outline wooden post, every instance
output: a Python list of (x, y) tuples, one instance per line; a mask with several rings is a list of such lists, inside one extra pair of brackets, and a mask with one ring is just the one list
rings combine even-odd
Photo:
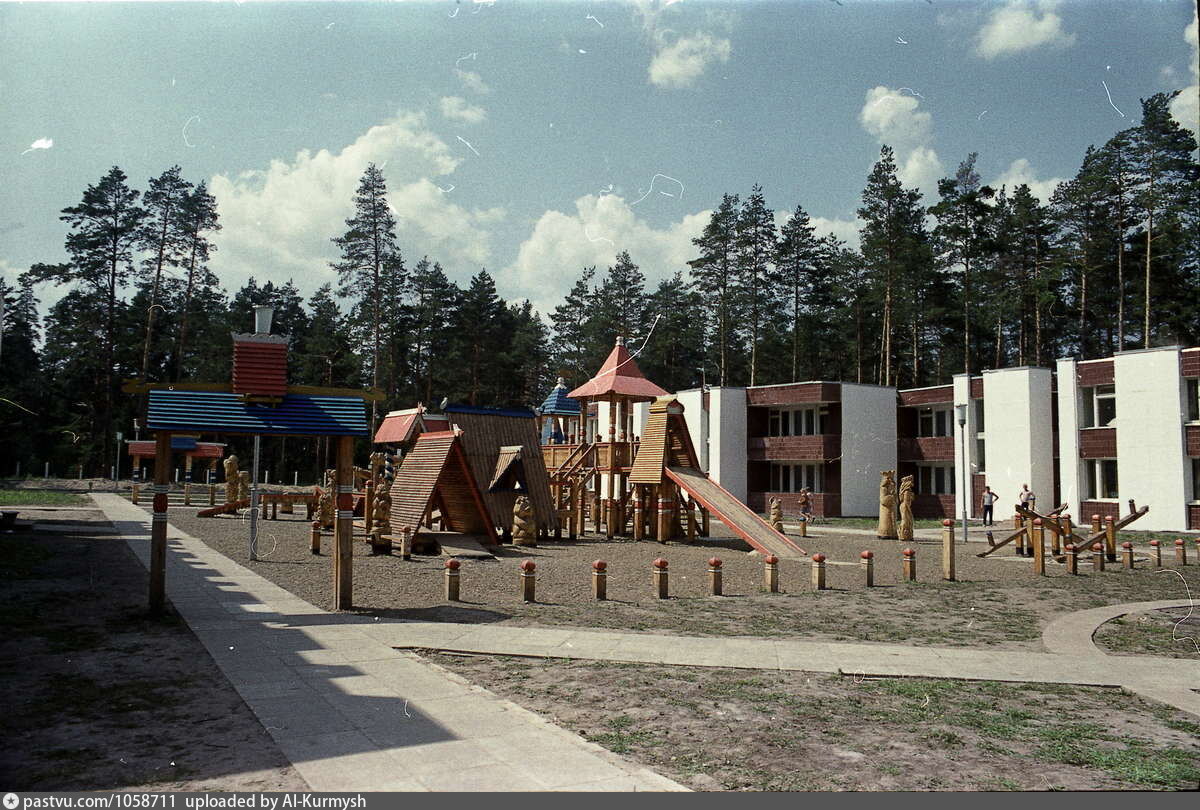
[(644, 539), (645, 533), (644, 485), (634, 485), (634, 491), (632, 496), (634, 499), (634, 516), (633, 535), (634, 539), (639, 541)]
[(1108, 515), (1104, 517), (1105, 525), (1105, 550), (1108, 562), (1116, 562), (1116, 535), (1115, 522), (1112, 515)]
[(1091, 534), (1098, 534), (1101, 530), (1101, 517), (1098, 513), (1091, 515)]
[(812, 582), (814, 590), (826, 590), (826, 568), (825, 564), (826, 556), (820, 553), (816, 553), (811, 557), (812, 573)]
[(1062, 527), (1064, 541), (1072, 537), (1074, 527), (1071, 516), (1067, 513), (1062, 515), (1060, 519), (1060, 524)]
[(191, 492), (192, 476), (193, 458), (191, 454), (185, 455), (185, 472), (184, 495), (184, 503), (187, 507), (191, 505)]
[(778, 565), (779, 559), (776, 555), (769, 555), (765, 558), (764, 579), (764, 584), (767, 590), (772, 593), (779, 593)]
[(522, 598), (525, 603), (532, 603), (536, 601), (535, 595), (536, 577), (536, 563), (531, 560), (525, 560), (519, 565), (520, 573)]
[(689, 543), (695, 543), (697, 534), (697, 527), (693, 509), (693, 502), (689, 501), (686, 507), (687, 539)]
[(460, 601), (460, 580), (459, 569), (461, 564), (459, 560), (455, 558), (450, 558), (444, 563), (445, 573), (445, 597), (447, 601)]
[(1034, 570), (1035, 574), (1041, 576), (1045, 576), (1045, 530), (1042, 519), (1038, 518), (1033, 520), (1033, 531), (1032, 540), (1033, 548)]
[(216, 500), (216, 484), (208, 484), (209, 494), (209, 506), (215, 506)]
[(133, 504), (139, 504), (140, 498), (140, 484), (134, 483), (131, 490), (131, 500)]
[(610, 540), (613, 538), (618, 500), (616, 490), (617, 481), (616, 464), (616, 413), (618, 404), (614, 398), (610, 398), (609, 405), (609, 417), (608, 440), (609, 445), (608, 468), (608, 495), (605, 512), (606, 538)]
[(374, 493), (375, 485), (373, 480), (368, 480), (365, 484), (364, 511), (364, 532), (368, 537), (372, 537), (373, 523), (373, 513)]
[(1023, 523), (1024, 532), (1018, 540), (1018, 546), (1017, 553), (1027, 557), (1032, 556), (1032, 519), (1024, 518)]
[(942, 546), (943, 578), (947, 581), (956, 581), (956, 559), (954, 541), (954, 520), (945, 518), (942, 522), (943, 529), (942, 534)]
[(670, 484), (665, 481), (659, 485), (657, 505), (656, 538), (660, 543), (666, 543), (671, 536), (670, 515), (670, 500), (668, 496)]
[(701, 523), (701, 536), (706, 538), (710, 536), (710, 516), (708, 510), (702, 506), (700, 507)]
[(711, 596), (721, 596), (723, 591), (722, 574), (722, 559), (715, 557), (708, 559), (708, 571)]
[(915, 557), (915, 550), (911, 548), (905, 548), (902, 552), (902, 575), (905, 580), (911, 582), (916, 580)]
[(1154, 561), (1155, 567), (1160, 568), (1162, 567), (1162, 563), (1161, 546), (1159, 541), (1153, 538), (1149, 543)]
[(335, 483), (336, 510), (333, 575), (334, 579), (334, 604), (336, 609), (343, 610), (350, 609), (353, 604), (353, 549), (352, 545), (353, 531), (353, 437), (345, 436), (338, 438)]
[(401, 528), (401, 556), (403, 560), (411, 560), (414, 532), (412, 527), (406, 526)]
[(607, 563), (602, 560), (596, 560), (592, 565), (592, 581), (594, 598), (599, 601), (606, 600)]
[(864, 573), (865, 585), (869, 588), (874, 586), (873, 575), (873, 561), (874, 553), (869, 550), (865, 550), (860, 553), (861, 565)]
[(1073, 543), (1067, 543), (1064, 547), (1066, 558), (1067, 572), (1071, 575), (1078, 575), (1078, 549)]
[(321, 551), (321, 522), (318, 520), (312, 522), (311, 527), (310, 546), (312, 554), (319, 555)]
[(1175, 561), (1178, 566), (1187, 566), (1187, 554), (1185, 541), (1181, 538), (1175, 540)]
[(1092, 560), (1094, 572), (1102, 572), (1105, 568), (1105, 558), (1104, 549), (1102, 543), (1097, 542), (1092, 545)]
[(165, 599), (165, 564), (169, 478), (169, 468), (171, 464), (171, 433), (159, 431), (156, 435), (155, 478), (151, 535), (151, 542), (149, 592), (149, 610), (152, 615), (160, 615), (163, 611)]
[(807, 520), (805, 516), (801, 515), (799, 521), (799, 537), (807, 537)]
[(1124, 570), (1134, 570), (1134, 554), (1132, 542), (1127, 541), (1122, 543), (1122, 559)]
[(655, 590), (657, 599), (669, 599), (668, 562), (665, 558), (656, 558), (652, 564), (653, 583)]
[(1051, 554), (1056, 557), (1060, 554), (1063, 535), (1063, 522), (1061, 516), (1056, 516), (1052, 518), (1057, 530), (1051, 532)]

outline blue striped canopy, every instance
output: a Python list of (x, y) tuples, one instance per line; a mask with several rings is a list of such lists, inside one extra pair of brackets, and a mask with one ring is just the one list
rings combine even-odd
[(568, 390), (563, 379), (559, 378), (558, 383), (548, 396), (541, 406), (540, 411), (543, 415), (557, 415), (574, 416), (579, 414), (579, 405), (578, 401), (567, 396)]
[(230, 434), (294, 436), (367, 436), (369, 432), (364, 401), (356, 397), (286, 394), (279, 405), (246, 403), (238, 393), (156, 389), (149, 392), (147, 427), (152, 431), (188, 431)]

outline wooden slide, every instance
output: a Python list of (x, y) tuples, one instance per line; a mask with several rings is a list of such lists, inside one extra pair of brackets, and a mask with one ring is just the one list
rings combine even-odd
[(795, 558), (806, 556), (807, 552), (787, 537), (777, 532), (751, 509), (699, 470), (694, 468), (673, 466), (665, 468), (665, 475), (756, 550), (764, 554), (773, 554), (781, 558)]

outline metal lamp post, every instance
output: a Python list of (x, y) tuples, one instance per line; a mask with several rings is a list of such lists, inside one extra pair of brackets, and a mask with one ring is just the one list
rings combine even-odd
[(120, 451), (123, 438), (123, 433), (118, 431), (116, 434), (116, 445), (114, 471), (114, 492), (119, 491), (120, 459), (121, 454)]
[(961, 465), (960, 482), (962, 497), (962, 531), (964, 544), (968, 542), (967, 515), (968, 499), (971, 493), (967, 490), (967, 474), (968, 460), (966, 448), (966, 433), (965, 429), (967, 418), (967, 404), (959, 404), (955, 406), (957, 423), (960, 431), (960, 452), (962, 461)]

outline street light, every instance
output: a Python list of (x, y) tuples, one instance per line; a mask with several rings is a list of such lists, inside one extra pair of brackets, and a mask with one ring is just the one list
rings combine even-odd
[(963, 543), (967, 543), (967, 506), (970, 495), (966, 485), (967, 478), (966, 474), (968, 463), (965, 438), (966, 434), (965, 428), (967, 417), (967, 404), (959, 404), (955, 406), (957, 422), (959, 427), (960, 438), (961, 471), (960, 476), (962, 499), (962, 521)]

